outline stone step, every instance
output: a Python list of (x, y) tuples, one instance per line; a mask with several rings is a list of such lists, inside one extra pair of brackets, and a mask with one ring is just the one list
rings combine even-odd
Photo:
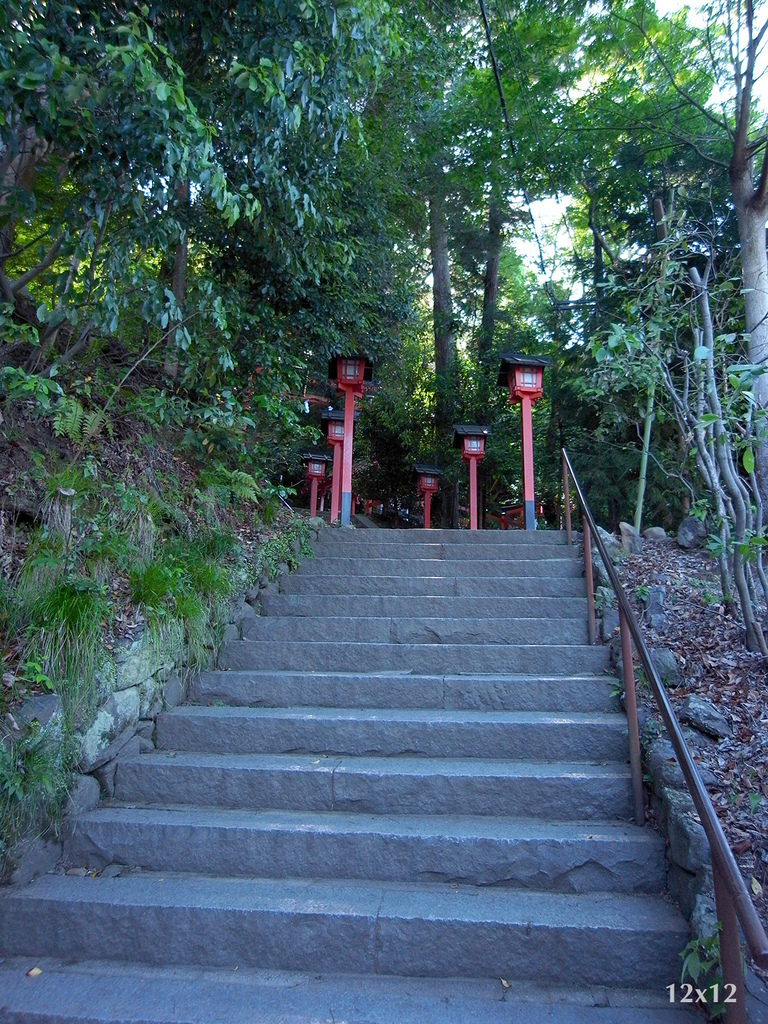
[(617, 681), (604, 674), (597, 676), (490, 676), (416, 675), (406, 672), (385, 672), (374, 674), (326, 672), (236, 671), (203, 671), (190, 682), (190, 699), (199, 703), (223, 702), (237, 706), (297, 706), (367, 708), (430, 708), (523, 711), (616, 711), (619, 702), (614, 694)]
[(534, 761), (576, 761), (586, 750), (593, 761), (625, 761), (628, 757), (627, 724), (623, 714), (569, 712), (565, 713), (415, 709), (255, 708), (184, 706), (156, 717), (156, 744), (158, 749), (242, 754), (261, 753), (317, 753), (382, 757), (398, 756), (452, 758), (527, 759)]
[(244, 619), (242, 633), (243, 639), (255, 641), (338, 641), (401, 644), (584, 644), (588, 641), (586, 617), (536, 618), (511, 619), (503, 618), (480, 618), (378, 617), (348, 617), (334, 614), (283, 618), (264, 616)]
[(585, 622), (587, 617), (587, 600), (582, 597), (509, 597), (400, 596), (378, 594), (364, 595), (336, 595), (332, 603), (324, 604), (317, 595), (266, 593), (261, 597), (261, 616), (316, 616), (320, 612), (326, 612), (335, 616), (362, 617), (391, 616), (404, 617), (504, 619), (555, 618), (578, 618)]
[(404, 670), (416, 673), (493, 674), (595, 674), (608, 669), (610, 649), (606, 646), (573, 645), (451, 644), (406, 644), (327, 642), (235, 641), (225, 646), (219, 656), (219, 668), (234, 670), (258, 669), (320, 671), (361, 671), (374, 672)]
[(30, 981), (28, 957), (10, 959), (0, 965), (0, 983), (6, 1024), (247, 1024), (330, 1024), (334, 1021), (397, 1024), (700, 1024), (700, 1017), (680, 1006), (671, 1006), (666, 992), (579, 987), (561, 988), (536, 986), (511, 979), (506, 990), (498, 979), (481, 980), (290, 972), (151, 967), (112, 961), (73, 962), (35, 957), (42, 974)]
[(224, 808), (348, 811), (377, 814), (454, 814), (527, 817), (555, 820), (629, 820), (632, 812), (629, 767), (614, 761), (608, 764), (402, 757), (362, 757), (297, 754), (217, 754), (158, 751), (119, 761), (116, 775), (115, 797), (132, 803), (213, 806)]
[(161, 808), (112, 805), (80, 816), (69, 850), (69, 862), (94, 870), (116, 862), (158, 872), (197, 872), (228, 876), (302, 877), (311, 865), (313, 877), (492, 885), (560, 892), (662, 892), (665, 882), (665, 847), (658, 833), (632, 825), (544, 822), (535, 820), (449, 816), (372, 815), (340, 812), (240, 811), (209, 808)]
[(425, 530), (421, 529), (394, 530), (386, 529), (360, 531), (331, 529), (320, 531), (317, 542), (344, 545), (361, 546), (409, 544), (417, 546), (425, 544), (449, 544), (458, 547), (478, 545), (492, 545), (510, 548), (548, 546), (567, 546), (565, 531), (549, 530), (524, 531), (516, 530), (480, 530), (476, 531), (444, 529)]
[(352, 577), (324, 572), (286, 574), (280, 577), (278, 585), (280, 593), (312, 595), (382, 595), (388, 597), (412, 596), (495, 597), (584, 597), (586, 593), (584, 577), (550, 579), (538, 576), (513, 578), (491, 576), (485, 577), (432, 575), (414, 576), (397, 576), (377, 575), (371, 572)]
[(351, 557), (329, 555), (302, 560), (295, 574), (297, 578), (314, 575), (342, 575), (348, 577), (363, 575), (374, 575), (416, 577), (420, 576), (445, 577), (462, 576), (516, 579), (520, 577), (536, 577), (548, 579), (571, 578), (582, 578), (583, 566), (579, 560), (570, 558), (542, 558), (503, 560), (497, 558), (450, 560), (440, 558), (363, 556)]
[(322, 538), (313, 545), (314, 558), (321, 559), (336, 557), (363, 559), (380, 558), (408, 560), (415, 559), (436, 559), (448, 562), (465, 562), (469, 560), (492, 560), (498, 562), (505, 575), (519, 561), (541, 560), (552, 561), (575, 561), (581, 563), (580, 551), (574, 546), (529, 543), (524, 546), (518, 545), (484, 544), (466, 544), (427, 542), (417, 545), (405, 542), (375, 543), (348, 543), (345, 538), (328, 540)]
[(4, 954), (96, 959), (110, 949), (126, 960), (147, 964), (305, 970), (443, 977), (507, 978), (562, 985), (606, 984), (661, 989), (679, 979), (679, 951), (688, 940), (688, 925), (670, 905), (652, 895), (566, 894), (465, 886), (264, 878), (216, 878), (208, 876), (135, 873), (108, 879), (43, 875), (28, 885), (5, 893), (0, 904), (0, 927)]

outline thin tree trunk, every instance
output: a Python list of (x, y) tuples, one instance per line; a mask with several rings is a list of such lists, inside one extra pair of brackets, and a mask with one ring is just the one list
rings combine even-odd
[(492, 197), (489, 210), (487, 260), (484, 281), (482, 323), (480, 339), (480, 356), (482, 361), (491, 353), (496, 315), (500, 259), (502, 244), (503, 212), (502, 206), (496, 197)]

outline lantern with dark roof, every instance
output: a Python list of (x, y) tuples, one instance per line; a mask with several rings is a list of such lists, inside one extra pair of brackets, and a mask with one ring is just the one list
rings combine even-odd
[(533, 440), (532, 421), (532, 404), (543, 395), (543, 370), (550, 362), (549, 358), (523, 355), (512, 353), (502, 353), (498, 379), (498, 386), (508, 388), (509, 392), (510, 404), (520, 403), (521, 409), (521, 438), (522, 452), (524, 529), (536, 529), (534, 486)]
[(310, 513), (312, 517), (316, 516), (319, 481), (325, 480), (327, 463), (331, 461), (331, 457), (328, 453), (323, 451), (310, 450), (302, 452), (302, 458), (306, 464), (306, 479), (310, 481)]
[(461, 460), (469, 463), (470, 507), (470, 529), (475, 531), (478, 527), (477, 490), (477, 464), (483, 459), (485, 452), (485, 442), (490, 433), (490, 427), (473, 424), (454, 424), (454, 434), (453, 447), (461, 449)]
[(372, 379), (372, 367), (368, 364), (365, 356), (357, 354), (349, 356), (337, 355), (330, 360), (328, 374), (330, 379), (335, 380), (338, 389), (344, 392), (345, 397), (344, 412), (344, 438), (342, 448), (341, 486), (340, 503), (341, 525), (350, 524), (352, 505), (352, 462), (354, 419), (354, 398), (362, 396), (364, 383)]
[(441, 470), (435, 466), (415, 463), (413, 468), (418, 477), (417, 492), (424, 496), (424, 529), (430, 529), (431, 521), (431, 495), (437, 492), (439, 478), (442, 474)]

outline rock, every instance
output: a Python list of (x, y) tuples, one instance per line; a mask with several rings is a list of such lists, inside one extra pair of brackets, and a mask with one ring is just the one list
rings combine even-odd
[(140, 700), (140, 718), (150, 718), (155, 716), (150, 713), (155, 704), (160, 700), (164, 683), (158, 678), (151, 678), (146, 680), (139, 686)]
[(117, 766), (117, 759), (112, 759), (94, 770), (94, 776), (97, 780), (103, 794), (108, 798), (114, 797), (115, 785), (115, 778)]
[(242, 626), (243, 621), (258, 617), (258, 613), (253, 605), (245, 602), (242, 607), (242, 613), (237, 621)]
[(100, 787), (98, 781), (91, 775), (76, 775), (69, 796), (68, 807), (70, 815), (75, 816), (95, 809), (98, 805), (100, 798)]
[(662, 798), (666, 808), (667, 832), (669, 846), (668, 851), (669, 859), (685, 870), (694, 874), (711, 864), (709, 843), (703, 828), (700, 823), (692, 799), (688, 794), (664, 787)]
[(46, 837), (37, 837), (22, 846), (19, 852), (15, 857), (15, 866), (11, 874), (11, 884), (26, 884), (36, 877), (53, 870), (62, 858), (62, 844)]
[(707, 535), (706, 523), (692, 516), (688, 516), (681, 523), (678, 530), (677, 538), (677, 542), (680, 547), (686, 549), (691, 549), (699, 547), (706, 539)]
[(221, 643), (224, 645), (231, 643), (240, 639), (240, 630), (237, 626), (230, 624), (223, 631)]
[(592, 549), (592, 562), (593, 586), (596, 592), (601, 587), (612, 590), (612, 586), (610, 578), (604, 564), (603, 560), (596, 547)]
[(167, 710), (174, 708), (181, 702), (183, 694), (183, 687), (181, 679), (177, 673), (172, 673), (165, 682), (162, 689), (162, 698), (164, 706)]
[(667, 539), (667, 534), (664, 528), (660, 527), (648, 527), (643, 533), (644, 539), (650, 541), (662, 541)]
[(115, 692), (99, 710), (93, 723), (81, 739), (80, 767), (85, 772), (89, 772), (114, 757), (134, 731), (139, 719), (140, 707), (140, 692), (138, 687), (133, 687)]
[(690, 922), (692, 936), (704, 941), (719, 932), (718, 918), (714, 900), (710, 897), (700, 893), (695, 899), (693, 911)]
[(36, 720), (42, 728), (60, 723), (62, 706), (60, 697), (56, 694), (43, 694), (27, 699), (23, 704), (17, 716), (20, 721), (29, 724)]
[(598, 526), (597, 531), (606, 549), (608, 554), (612, 561), (618, 561), (622, 556), (622, 546), (620, 541), (612, 534)]
[[(674, 789), (687, 791), (687, 787), (682, 770), (679, 765), (672, 744), (668, 739), (658, 738), (651, 745), (647, 754), (648, 769), (652, 777), (653, 791), (660, 796), (664, 785)], [(697, 766), (702, 781), (707, 788), (715, 788), (718, 784), (717, 779), (711, 771), (701, 766)]]
[(326, 524), (324, 519), (318, 516), (308, 518), (308, 526), (314, 531), (318, 532), (326, 527)]
[(608, 642), (619, 627), (619, 614), (617, 610), (609, 607), (603, 609), (601, 628), (601, 634), (604, 642)]
[(166, 650), (158, 650), (156, 646), (145, 637), (115, 653), (115, 675), (114, 690), (124, 690), (138, 685), (159, 674), (166, 674), (174, 668), (174, 657)]
[(142, 738), (151, 739), (153, 736), (155, 728), (155, 724), (154, 719), (141, 719), (136, 728), (136, 735)]
[(683, 703), (680, 713), (680, 718), (702, 732), (721, 740), (731, 735), (731, 727), (726, 719), (713, 704), (695, 695), (689, 695)]
[(631, 524), (622, 521), (619, 525), (621, 536), (621, 545), (626, 552), (632, 554), (637, 554), (641, 553), (643, 545), (643, 539), (637, 530)]
[(751, 1024), (768, 1024), (768, 987), (765, 983), (749, 966), (746, 971), (745, 985), (746, 989), (746, 998), (747, 1018)]
[(651, 659), (662, 682), (665, 687), (676, 688), (682, 685), (683, 679), (675, 654), (671, 649), (663, 647), (650, 648)]
[(153, 740), (142, 737), (136, 737), (139, 742), (139, 753), (149, 753), (155, 751), (155, 745)]
[(246, 605), (254, 606), (258, 604), (260, 595), (260, 588), (258, 584), (246, 591), (245, 597)]

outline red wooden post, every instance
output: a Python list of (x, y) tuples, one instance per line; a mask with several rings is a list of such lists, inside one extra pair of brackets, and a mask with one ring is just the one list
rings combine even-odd
[(334, 523), (339, 519), (341, 486), (341, 474), (342, 444), (338, 442), (333, 442), (333, 460), (330, 522)]
[(527, 395), (523, 395), (520, 402), (521, 408), (521, 432), (523, 483), (524, 522), (526, 530), (535, 529), (536, 525), (534, 490), (533, 437), (532, 428), (532, 399)]
[(337, 387), (345, 394), (343, 453), (341, 479), (341, 505), (340, 512), (342, 525), (349, 525), (352, 512), (352, 465), (354, 422), (355, 418), (354, 399), (362, 396), (364, 379), (370, 376), (370, 368), (366, 371), (366, 360), (363, 355), (339, 356), (329, 365), (329, 377), (335, 377)]
[(478, 526), (477, 497), (477, 457), (470, 457), (469, 460), (470, 512), (470, 530), (477, 530)]
[(326, 464), (328, 457), (325, 452), (307, 451), (301, 454), (307, 464), (306, 476), (310, 481), (310, 513), (313, 518), (317, 512), (317, 504), (318, 488), (319, 482), (325, 480), (325, 476)]

